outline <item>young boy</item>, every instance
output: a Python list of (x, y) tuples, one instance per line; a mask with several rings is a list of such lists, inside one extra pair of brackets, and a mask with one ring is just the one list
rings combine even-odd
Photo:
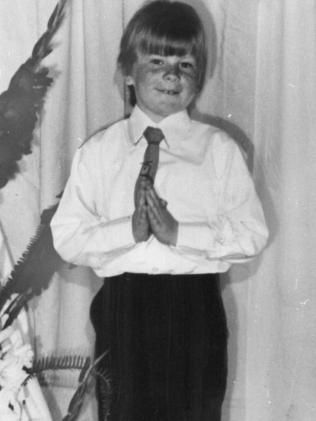
[[(154, 1), (145, 5), (133, 16), (122, 37), (118, 62), (126, 81), (136, 98), (136, 104), (130, 116), (93, 136), (76, 152), (70, 177), (52, 225), (55, 247), (64, 259), (73, 263), (92, 267), (97, 275), (105, 278), (104, 286), (94, 299), (91, 310), (91, 317), (96, 330), (96, 355), (109, 351), (105, 365), (112, 378), (112, 400), (109, 421), (122, 421), (219, 421), (226, 383), (226, 358), (227, 332), (225, 314), (218, 284), (219, 273), (227, 271), (233, 262), (243, 262), (259, 253), (266, 244), (267, 231), (262, 210), (251, 179), (239, 148), (225, 133), (211, 126), (191, 120), (187, 110), (202, 89), (206, 66), (206, 41), (201, 21), (192, 7), (179, 2)], [(100, 420), (105, 418), (102, 412), (102, 392), (99, 388)]]

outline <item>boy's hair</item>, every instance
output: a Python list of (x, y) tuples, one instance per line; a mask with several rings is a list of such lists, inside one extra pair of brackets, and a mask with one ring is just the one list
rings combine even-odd
[(182, 56), (188, 54), (192, 54), (197, 63), (197, 84), (199, 92), (202, 89), (206, 70), (207, 55), (205, 35), (203, 25), (197, 13), (191, 6), (177, 1), (173, 2), (166, 0), (157, 0), (146, 4), (137, 11), (128, 24), (122, 37), (120, 47), (120, 52), (118, 58), (118, 63), (124, 76), (129, 75), (137, 58), (137, 52), (146, 54), (173, 55)]

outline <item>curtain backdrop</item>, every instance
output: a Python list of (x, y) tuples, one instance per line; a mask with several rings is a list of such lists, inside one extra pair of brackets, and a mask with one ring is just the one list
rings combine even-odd
[[(194, 111), (194, 115), (228, 130), (247, 153), (248, 164), (253, 173), (258, 192), (262, 200), (271, 235), (268, 247), (260, 257), (251, 263), (234, 267), (223, 279), (223, 292), (230, 330), (229, 355), (229, 382), (222, 421), (311, 421), (315, 420), (316, 364), (316, 311), (315, 307), (316, 289), (316, 236), (314, 228), (316, 201), (316, 145), (313, 138), (316, 131), (316, 82), (316, 0), (186, 0), (199, 10), (205, 21), (213, 19), (217, 33), (216, 43), (210, 41), (209, 45), (212, 58), (208, 71), (209, 79)], [(41, 210), (55, 202), (67, 179), (74, 151), (87, 136), (99, 128), (122, 117), (125, 109), (122, 81), (114, 70), (120, 37), (127, 21), (142, 2), (137, 0), (69, 0), (67, 18), (57, 37), (55, 50), (45, 62), (54, 67), (55, 83), (49, 93), (40, 126), (36, 133), (32, 154), (21, 161), (19, 175), (0, 191), (0, 219), (14, 260), (20, 256), (38, 224)], [(101, 282), (88, 269), (65, 267), (53, 280), (49, 289), (31, 307), (37, 353), (69, 353), (92, 354), (94, 336), (89, 319), (89, 305)], [(28, 57), (35, 42), (44, 29), (55, 4), (55, 0), (1, 0), (0, 5), (0, 92), (5, 90), (14, 71)], [(56, 378), (45, 392), (56, 421), (63, 414), (76, 385), (76, 377), (65, 376)], [(93, 397), (81, 417), (81, 421), (96, 420)], [(208, 34), (212, 36), (212, 27), (208, 24)]]

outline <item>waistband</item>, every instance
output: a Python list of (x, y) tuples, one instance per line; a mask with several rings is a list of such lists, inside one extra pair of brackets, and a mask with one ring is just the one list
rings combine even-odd
[(145, 279), (152, 280), (183, 280), (184, 283), (187, 280), (195, 280), (215, 282), (219, 281), (220, 273), (212, 273), (190, 274), (154, 274), (138, 273), (126, 272), (121, 274), (110, 277), (107, 277), (103, 280), (117, 280), (115, 279), (134, 280)]

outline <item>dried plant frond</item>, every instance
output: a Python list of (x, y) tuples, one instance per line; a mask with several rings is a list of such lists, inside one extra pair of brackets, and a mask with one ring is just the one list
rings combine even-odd
[(99, 392), (100, 392), (98, 396), (101, 407), (102, 408), (101, 413), (105, 415), (105, 419), (101, 421), (106, 421), (107, 418), (109, 414), (111, 401), (111, 381), (109, 375), (106, 371), (97, 371), (96, 374), (99, 386)]
[(60, 0), (56, 6), (48, 22), (47, 29), (34, 46), (31, 57), (24, 63), (19, 68), (13, 76), (10, 82), (8, 89), (0, 95), (0, 188), (4, 187), (10, 179), (19, 171), (17, 162), (21, 159), (23, 155), (31, 153), (31, 143), (33, 139), (33, 132), (38, 120), (48, 88), (52, 85), (53, 79), (49, 75), (49, 69), (41, 65), (42, 60), (52, 52), (53, 48), (52, 40), (57, 31), (60, 27), (64, 17), (65, 11), (65, 6), (68, 0)]
[(53, 370), (82, 370), (90, 366), (91, 362), (91, 357), (83, 357), (79, 355), (75, 355), (57, 356), (46, 356), (34, 361), (33, 366), (31, 370), (32, 374), (37, 375), (44, 371)]
[[(50, 222), (58, 206), (58, 203), (42, 212), (40, 224), (34, 238), (31, 241), (26, 250), (14, 267), (5, 285), (0, 290), (0, 313), (6, 314), (8, 317), (5, 323), (5, 327), (9, 326), (24, 306), (30, 299), (39, 294), (48, 287), (50, 281), (53, 275), (64, 263), (54, 248), (51, 229)], [(11, 303), (6, 308), (3, 313), (6, 303), (12, 299)]]
[(105, 391), (104, 396), (104, 401), (103, 403), (106, 409), (106, 412), (108, 412), (110, 403), (111, 389), (111, 384), (109, 378), (103, 374), (99, 373), (96, 368), (99, 362), (105, 357), (106, 353), (104, 353), (98, 358), (94, 361), (95, 362), (81, 371), (79, 378), (79, 385), (69, 404), (67, 414), (62, 421), (75, 421), (79, 414), (82, 407), (84, 401), (84, 397), (90, 384), (91, 380), (97, 376), (101, 380)]
[(111, 394), (111, 382), (109, 377), (106, 372), (98, 370), (97, 367), (101, 360), (106, 356), (107, 352), (105, 352), (94, 361), (92, 363), (90, 357), (83, 357), (79, 355), (54, 356), (46, 356), (34, 361), (33, 365), (31, 369), (24, 369), (30, 374), (26, 380), (25, 383), (33, 376), (37, 376), (42, 386), (47, 386), (45, 379), (45, 372), (53, 372), (61, 370), (80, 370), (78, 381), (78, 386), (68, 406), (67, 413), (62, 421), (75, 421), (78, 417), (83, 405), (85, 397), (94, 380), (97, 379), (102, 386), (102, 403), (105, 413), (109, 413)]

